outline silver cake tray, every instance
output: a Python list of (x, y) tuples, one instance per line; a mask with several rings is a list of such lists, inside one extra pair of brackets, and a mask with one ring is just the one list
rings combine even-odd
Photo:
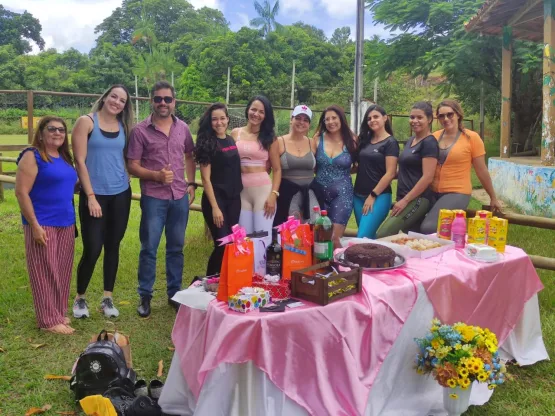
[[(394, 261), (394, 265), (389, 267), (383, 268), (379, 268), (361, 267), (363, 271), (372, 272), (376, 272), (395, 269), (403, 266), (406, 262), (405, 258), (401, 254), (397, 254)], [(344, 251), (334, 256), (335, 261), (339, 264), (348, 267), (360, 267), (359, 265), (352, 263), (344, 259)]]

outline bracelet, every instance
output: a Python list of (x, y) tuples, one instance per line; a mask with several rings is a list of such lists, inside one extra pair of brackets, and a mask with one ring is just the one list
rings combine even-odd
[(271, 193), (275, 194), (278, 198), (280, 195), (278, 191), (272, 190)]
[(198, 184), (194, 182), (190, 182), (192, 183), (188, 183), (188, 187), (190, 186), (194, 187), (195, 191), (198, 187)]
[(371, 196), (375, 198), (376, 198), (379, 196), (372, 190), (370, 193)]

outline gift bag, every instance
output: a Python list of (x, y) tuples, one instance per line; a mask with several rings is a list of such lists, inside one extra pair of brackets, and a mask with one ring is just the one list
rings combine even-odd
[(235, 224), (232, 228), (232, 234), (219, 240), (222, 244), (226, 244), (221, 270), (217, 299), (221, 301), (227, 302), (229, 296), (235, 295), (242, 287), (251, 287), (253, 275), (254, 253), (253, 242), (245, 239), (246, 234), (243, 228)]
[(291, 216), (288, 221), (280, 226), (281, 244), (283, 251), (283, 267), (282, 265), (283, 274), (282, 279), (291, 280), (291, 272), (297, 270), (308, 267), (312, 265), (312, 234), (309, 224), (301, 224)]
[(271, 243), (271, 239), (268, 241), (268, 232), (262, 231), (257, 231), (253, 233), (246, 236), (253, 242), (254, 252), (254, 273), (260, 276), (264, 276), (266, 273), (266, 250), (267, 246)]

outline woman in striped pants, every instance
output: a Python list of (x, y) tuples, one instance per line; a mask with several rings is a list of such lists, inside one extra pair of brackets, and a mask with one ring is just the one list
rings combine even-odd
[(69, 150), (66, 124), (61, 118), (49, 116), (42, 118), (35, 133), (32, 146), (21, 152), (18, 161), (15, 192), (22, 214), (25, 242), (26, 257), (38, 327), (57, 334), (72, 334), (74, 330), (66, 316), (74, 253), (75, 227), (75, 212), (73, 206), (73, 195), (77, 176)]

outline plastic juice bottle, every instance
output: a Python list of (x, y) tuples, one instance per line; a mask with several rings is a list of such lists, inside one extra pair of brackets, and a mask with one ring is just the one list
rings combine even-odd
[(452, 239), (455, 243), (455, 249), (463, 249), (465, 246), (466, 228), (466, 221), (464, 216), (462, 212), (457, 212), (454, 220), (453, 221), (451, 229), (452, 233)]
[(321, 216), (317, 218), (314, 227), (314, 257), (316, 262), (325, 262), (333, 259), (333, 244), (332, 240), (333, 230), (333, 225), (327, 214), (326, 210), (321, 210)]
[(441, 209), (439, 213), (437, 231), (437, 236), (440, 238), (450, 240), (451, 238), (451, 228), (453, 220), (455, 215), (453, 211), (446, 209)]

